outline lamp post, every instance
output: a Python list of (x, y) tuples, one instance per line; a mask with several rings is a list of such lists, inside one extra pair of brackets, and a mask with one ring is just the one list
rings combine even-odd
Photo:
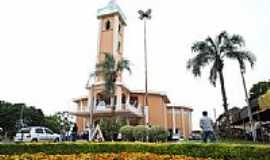
[[(151, 18), (151, 11), (152, 13), (151, 9), (148, 9), (148, 10), (144, 12), (145, 11), (140, 10), (138, 11), (139, 15), (139, 19), (144, 21), (144, 57), (145, 73), (145, 88), (144, 105), (144, 110), (143, 108), (144, 117), (146, 116), (145, 113), (145, 108), (148, 107), (148, 82), (147, 65), (147, 49), (146, 32), (146, 24), (147, 20), (150, 20)], [(148, 118), (145, 118), (145, 122), (147, 125), (148, 121)]]
[(255, 131), (256, 132), (254, 127), (252, 114), (251, 107), (249, 101), (248, 94), (247, 90), (246, 83), (244, 75), (245, 71), (243, 68), (240, 69), (242, 80), (243, 85), (245, 94), (245, 99), (247, 104), (248, 114), (249, 119), (250, 127), (252, 134), (253, 140), (255, 143), (256, 139), (256, 135)]

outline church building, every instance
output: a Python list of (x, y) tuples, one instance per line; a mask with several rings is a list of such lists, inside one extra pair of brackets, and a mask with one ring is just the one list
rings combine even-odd
[[(116, 115), (125, 119), (126, 119), (129, 125), (148, 124), (160, 126), (171, 132), (171, 136), (182, 136), (187, 139), (190, 135), (192, 130), (192, 113), (193, 109), (189, 107), (175, 105), (171, 105), (171, 101), (165, 93), (148, 91), (148, 106), (144, 108), (144, 98), (145, 94), (144, 90), (131, 90), (122, 83), (123, 78), (122, 74), (116, 78), (115, 96), (110, 99), (104, 99), (104, 81), (102, 77), (96, 76), (93, 84), (89, 84), (86, 89), (88, 90), (88, 95), (74, 99), (73, 101), (77, 104), (77, 110), (73, 113), (76, 117), (76, 122), (78, 126), (78, 131), (83, 132), (87, 129), (90, 123), (90, 115), (92, 115), (94, 125), (100, 120), (105, 117), (109, 118)], [(104, 58), (104, 54), (112, 54), (116, 61), (123, 59), (124, 49), (123, 51), (124, 41), (124, 35), (125, 27), (127, 27), (127, 21), (126, 17), (121, 9), (115, 1), (111, 1), (105, 7), (98, 10), (97, 13), (97, 18), (99, 22), (98, 41), (98, 49), (96, 59), (96, 63), (99, 64)]]

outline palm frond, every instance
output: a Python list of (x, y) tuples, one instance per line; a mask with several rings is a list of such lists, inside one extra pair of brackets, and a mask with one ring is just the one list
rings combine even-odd
[(215, 46), (214, 43), (211, 38), (207, 38), (207, 40), (205, 41), (198, 41), (193, 44), (191, 48), (192, 52), (196, 52), (197, 54), (196, 56), (188, 60), (186, 68), (192, 70), (193, 75), (196, 77), (201, 75), (201, 68), (205, 67), (206, 65), (215, 60), (216, 54)]
[(196, 77), (201, 75), (201, 68), (205, 67), (208, 64), (215, 59), (213, 55), (208, 53), (209, 52), (204, 52), (200, 53), (196, 56), (195, 57), (188, 60), (187, 65), (187, 69), (191, 69), (193, 74), (194, 74), (195, 78)]
[(244, 61), (247, 60), (250, 64), (252, 69), (256, 61), (256, 57), (253, 53), (249, 51), (244, 51), (244, 50), (242, 51), (234, 51), (228, 52), (224, 55), (227, 57), (231, 59), (234, 59), (238, 61), (241, 69), (245, 69), (245, 65)]
[(194, 59), (189, 59), (187, 63), (187, 69), (193, 70), (192, 71), (193, 75), (196, 77), (200, 77), (201, 75), (201, 66), (197, 65)]
[(197, 52), (205, 50), (209, 50), (207, 43), (204, 41), (198, 41), (194, 43), (191, 48), (192, 52)]
[(217, 52), (217, 47), (215, 43), (211, 37), (207, 37), (205, 40), (205, 42), (210, 43), (208, 45), (212, 50), (212, 52), (216, 54)]
[(242, 36), (235, 34), (230, 37), (230, 42), (231, 40), (232, 44), (237, 45), (240, 47), (245, 46), (245, 42)]
[(224, 41), (226, 41), (226, 39), (229, 39), (228, 34), (226, 31), (222, 31), (216, 38), (216, 42), (218, 47), (221, 46)]
[(129, 71), (129, 73), (131, 73), (130, 62), (129, 60), (123, 59), (124, 60), (120, 60), (117, 64), (116, 70), (117, 72), (121, 72), (125, 70)]

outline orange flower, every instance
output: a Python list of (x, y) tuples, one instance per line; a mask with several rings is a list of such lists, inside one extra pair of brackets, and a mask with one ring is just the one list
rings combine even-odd
[(43, 153), (32, 154), (12, 155), (0, 155), (0, 160), (26, 160), (30, 159), (37, 160), (209, 160), (211, 159), (203, 158), (197, 158), (189, 157), (174, 155), (161, 155), (150, 153), (132, 153), (123, 152), (119, 153), (92, 153), (82, 154), (62, 155), (50, 155)]

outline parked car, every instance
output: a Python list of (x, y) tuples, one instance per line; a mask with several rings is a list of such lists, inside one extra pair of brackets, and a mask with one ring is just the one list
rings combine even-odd
[(201, 131), (197, 130), (193, 130), (195, 131), (192, 131), (191, 136), (188, 138), (191, 140), (201, 140), (202, 139), (202, 135)]
[(15, 138), (14, 139), (15, 142), (31, 142), (46, 141), (50, 141), (57, 142), (61, 140), (60, 135), (58, 134), (53, 133), (51, 130), (45, 127), (42, 127), (39, 126), (35, 127), (29, 127), (20, 129), (16, 134)]

